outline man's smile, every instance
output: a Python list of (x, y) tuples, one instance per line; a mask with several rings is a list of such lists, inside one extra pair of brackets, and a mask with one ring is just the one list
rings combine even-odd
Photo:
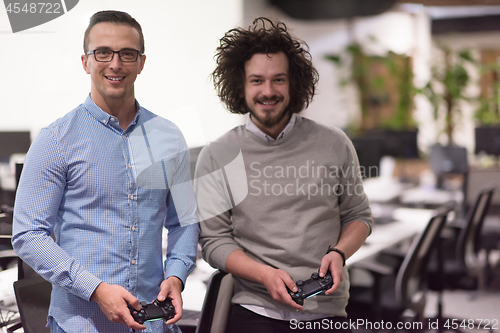
[(266, 101), (259, 101), (258, 103), (262, 104), (263, 105), (273, 105), (279, 102), (277, 101), (279, 100), (268, 100)]
[(126, 77), (124, 76), (105, 76), (108, 80), (115, 81), (121, 81)]

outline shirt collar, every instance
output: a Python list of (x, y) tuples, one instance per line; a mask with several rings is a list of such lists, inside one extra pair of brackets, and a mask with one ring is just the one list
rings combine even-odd
[[(109, 114), (104, 111), (98, 106), (95, 103), (92, 99), (89, 92), (89, 94), (83, 104), (89, 113), (100, 122), (108, 125), (112, 118), (117, 118)], [(136, 124), (139, 118), (141, 111), (141, 107), (137, 100), (135, 101), (137, 110), (137, 112), (134, 118), (129, 127)]]
[(295, 124), (297, 118), (297, 114), (293, 113), (295, 114), (292, 114), (289, 121), (286, 126), (283, 130), (277, 137), (277, 139), (275, 139), (261, 131), (257, 126), (251, 119), (251, 114), (249, 117), (246, 123), (246, 129), (261, 138), (270, 142), (276, 141), (281, 139), (290, 132), (293, 128)]

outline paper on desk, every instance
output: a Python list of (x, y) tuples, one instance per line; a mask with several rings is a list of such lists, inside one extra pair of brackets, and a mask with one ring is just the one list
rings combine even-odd
[(377, 178), (369, 178), (364, 180), (363, 183), (364, 191), (368, 198), (370, 202), (388, 202), (397, 198), (401, 194), (403, 189), (401, 184), (397, 180), (390, 178), (384, 177), (379, 177)]
[(393, 218), (398, 221), (410, 222), (414, 222), (429, 221), (432, 215), (433, 211), (432, 209), (426, 209), (406, 208), (401, 207), (395, 209), (393, 213)]
[(15, 295), (13, 287), (13, 282), (17, 281), (17, 277), (18, 271), (16, 267), (1, 271), (0, 272), (0, 302), (2, 302), (4, 306), (8, 306), (16, 303)]

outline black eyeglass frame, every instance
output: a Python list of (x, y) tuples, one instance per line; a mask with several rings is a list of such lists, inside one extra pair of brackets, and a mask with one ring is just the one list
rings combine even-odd
[[(121, 62), (128, 63), (132, 63), (137, 61), (139, 57), (143, 55), (144, 54), (140, 51), (135, 49), (125, 49), (117, 51), (114, 51), (110, 49), (104, 49), (111, 52), (112, 52), (112, 54), (111, 59), (106, 61), (100, 60), (98, 60), (96, 55), (95, 52), (103, 48), (99, 48), (87, 52), (84, 54), (88, 55), (92, 54), (94, 55), (94, 59), (98, 62), (110, 62), (114, 59), (114, 54), (118, 54), (118, 56)], [(125, 51), (133, 51), (137, 52), (136, 55), (137, 53), (135, 60), (127, 61), (122, 60), (121, 54), (119, 53)]]

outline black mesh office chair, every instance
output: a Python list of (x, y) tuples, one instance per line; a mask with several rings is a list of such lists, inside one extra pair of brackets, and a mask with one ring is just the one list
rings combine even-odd
[[(457, 235), (455, 244), (447, 239), (441, 239), (438, 253), (435, 259), (429, 268), (428, 281), (429, 288), (438, 292), (438, 305), (437, 318), (441, 322), (445, 322), (443, 315), (442, 292), (445, 290), (453, 290), (457, 289), (466, 290), (474, 290), (483, 288), (488, 266), (486, 253), (481, 249), (481, 233), (484, 220), (489, 208), (494, 194), (499, 186), (493, 185), (480, 191), (476, 198), (475, 202), (468, 211), (465, 219), (452, 221), (448, 228), (453, 229)], [(445, 249), (447, 245), (453, 249), (452, 256), (445, 255), (449, 252)]]
[(371, 273), (374, 279), (374, 284), (370, 287), (363, 287), (351, 286), (349, 302), (347, 308), (348, 317), (356, 319), (361, 318), (375, 321), (386, 320), (394, 323), (402, 320), (403, 313), (411, 311), (414, 319), (421, 322), (423, 318), (424, 309), (426, 302), (426, 292), (425, 283), (426, 268), (431, 252), (436, 245), (436, 241), (447, 220), (448, 214), (455, 208), (455, 203), (451, 202), (436, 210), (426, 227), (413, 241), (396, 273), (392, 267), (380, 263), (365, 261), (354, 264), (351, 268), (358, 268), (366, 270)]
[(456, 249), (456, 259), (458, 263), (458, 269), (465, 272), (467, 276), (478, 279), (479, 286), (483, 286), (485, 277), (484, 273), (487, 266), (486, 256), (480, 256), (481, 248), (481, 233), (485, 218), (491, 204), (492, 198), (498, 187), (490, 187), (481, 191), (477, 197), (474, 205), (469, 211), (467, 215), (467, 222), (464, 228), (462, 228), (459, 234)]

